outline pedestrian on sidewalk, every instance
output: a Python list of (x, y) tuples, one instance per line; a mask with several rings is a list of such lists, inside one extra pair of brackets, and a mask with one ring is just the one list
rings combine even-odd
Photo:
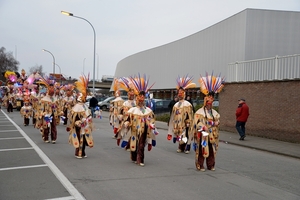
[(244, 98), (240, 98), (238, 101), (239, 103), (238, 108), (236, 110), (236, 128), (240, 136), (240, 139), (238, 140), (244, 140), (245, 136), (246, 138), (245, 127), (249, 114), (249, 108), (247, 104), (246, 105), (246, 100)]

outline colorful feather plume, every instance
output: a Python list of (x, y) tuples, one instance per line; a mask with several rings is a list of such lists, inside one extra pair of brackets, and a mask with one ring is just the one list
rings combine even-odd
[(88, 84), (89, 80), (89, 73), (87, 77), (84, 75), (80, 76), (78, 81), (75, 82), (76, 89), (81, 93), (82, 93), (82, 95), (85, 99), (87, 95)]
[(46, 86), (46, 88), (49, 88), (50, 85), (54, 85), (55, 81), (56, 80), (52, 79), (49, 77), (45, 75), (44, 77), (40, 76), (39, 81), (36, 83), (42, 84)]
[(178, 75), (177, 81), (176, 79), (177, 84), (176, 88), (178, 89), (181, 88), (185, 89), (194, 88), (196, 87), (196, 84), (194, 83), (192, 83), (192, 79), (194, 79), (192, 77), (188, 77), (188, 75), (184, 76), (186, 77), (179, 77)]
[(130, 79), (131, 78), (124, 77), (120, 77), (118, 81), (119, 81), (119, 85), (121, 89), (125, 90), (127, 92), (131, 89), (129, 88), (133, 88), (133, 85)]
[(130, 80), (132, 84), (135, 94), (138, 95), (140, 91), (144, 91), (146, 93), (153, 87), (154, 83), (150, 86), (149, 83), (149, 77), (148, 80), (145, 74), (144, 75), (142, 78), (139, 73), (138, 76), (133, 77), (129, 77)]
[(203, 94), (208, 95), (210, 93), (220, 93), (224, 86), (225, 80), (225, 79), (220, 76), (214, 76), (213, 73), (210, 75), (209, 76), (207, 72), (205, 77), (203, 77), (200, 75), (202, 77), (200, 77), (199, 81), (200, 85), (200, 90)]
[(15, 72), (10, 71), (6, 71), (4, 75), (5, 78), (11, 82), (14, 83), (17, 81), (17, 76)]

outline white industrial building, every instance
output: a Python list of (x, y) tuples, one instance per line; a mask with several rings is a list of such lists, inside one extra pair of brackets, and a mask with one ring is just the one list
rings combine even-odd
[[(228, 64), (243, 61), (252, 60), (280, 56), (300, 54), (300, 12), (290, 11), (282, 11), (255, 9), (246, 9), (205, 29), (186, 37), (170, 43), (131, 55), (121, 60), (117, 65), (114, 77), (123, 77), (141, 74), (145, 74), (150, 77), (150, 83), (155, 83), (152, 89), (157, 90), (165, 90), (174, 89), (176, 85), (176, 78), (179, 76), (184, 76), (188, 75), (193, 77), (195, 83), (199, 86), (198, 80), (200, 75), (205, 75), (206, 72), (210, 74), (213, 72), (217, 75), (227, 77), (231, 77), (232, 69), (231, 71)], [(295, 78), (300, 78), (299, 67), (299, 57), (297, 57), (297, 61), (292, 67), (297, 68)], [(226, 79), (226, 81), (235, 81), (231, 80)], [(197, 20), (205, 20), (203, 19), (194, 19)]]

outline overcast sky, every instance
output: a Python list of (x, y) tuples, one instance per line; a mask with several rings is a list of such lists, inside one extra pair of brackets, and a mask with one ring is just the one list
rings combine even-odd
[[(300, 11), (300, 0), (0, 0), (0, 47), (5, 47), (7, 52), (11, 52), (20, 63), (19, 70), (24, 69), (28, 71), (32, 66), (42, 65), (45, 73), (53, 73), (53, 58), (51, 54), (41, 50), (45, 49), (53, 54), (56, 65), (55, 72), (59, 73), (61, 68), (61, 73), (68, 77), (78, 78), (84, 71), (84, 74), (90, 73), (90, 80), (93, 76), (94, 40), (93, 26), (96, 33), (95, 79), (101, 79), (103, 75), (114, 75), (117, 63), (121, 60), (133, 54), (178, 40), (207, 28), (219, 22), (248, 8), (295, 11)], [(81, 19), (62, 15), (60, 11), (67, 11), (72, 13), (76, 16), (84, 18), (89, 21), (92, 25)]]

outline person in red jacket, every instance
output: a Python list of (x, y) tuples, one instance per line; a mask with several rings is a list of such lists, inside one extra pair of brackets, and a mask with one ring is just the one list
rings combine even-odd
[(244, 139), (246, 136), (245, 131), (245, 127), (249, 114), (249, 108), (247, 104), (246, 103), (244, 98), (242, 98), (238, 100), (239, 102), (238, 108), (236, 110), (236, 128), (240, 136), (240, 139), (238, 140), (244, 140)]

